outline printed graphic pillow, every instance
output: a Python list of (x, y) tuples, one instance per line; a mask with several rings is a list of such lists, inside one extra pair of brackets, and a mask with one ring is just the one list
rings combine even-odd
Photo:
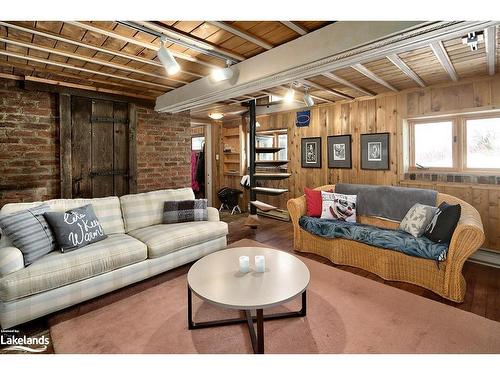
[[(312, 217), (321, 217), (322, 209), (322, 198), (320, 190), (315, 190), (305, 187), (304, 190), (305, 195), (307, 212), (306, 215)], [(332, 190), (327, 191), (332, 193)]]
[(56, 238), (58, 246), (63, 253), (75, 250), (83, 247), (89, 244), (97, 242), (107, 238), (96, 216), (91, 204), (72, 209), (65, 212), (46, 212), (44, 215), (51, 227)]
[(322, 209), (321, 218), (339, 220), (349, 222), (356, 222), (356, 195), (346, 195), (337, 193), (321, 192), (322, 200)]
[(199, 221), (208, 221), (207, 199), (196, 199), (194, 200), (172, 201), (165, 201), (164, 205), (163, 220), (164, 224)]
[(42, 204), (33, 208), (20, 211), (0, 217), (0, 227), (5, 235), (11, 240), (12, 244), (20, 250), (23, 254), (24, 266), (27, 266), (56, 248), (56, 242), (52, 232), (48, 224), (43, 215), (47, 211), (51, 208), (46, 204)]
[(425, 231), (424, 236), (437, 243), (446, 243), (450, 242), (454, 231), (457, 225), (461, 215), (461, 207), (459, 204), (455, 205), (451, 205), (443, 201), (439, 206)]
[(403, 219), (400, 224), (399, 229), (408, 233), (415, 237), (419, 237), (423, 235), (428, 225), (434, 216), (437, 210), (437, 207), (430, 206), (417, 203), (412, 207), (410, 208)]

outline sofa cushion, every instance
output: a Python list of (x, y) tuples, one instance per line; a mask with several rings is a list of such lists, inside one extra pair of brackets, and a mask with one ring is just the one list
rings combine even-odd
[(400, 224), (399, 229), (413, 235), (415, 237), (420, 237), (425, 231), (428, 225), (432, 219), (437, 209), (437, 207), (425, 205), (419, 204), (421, 203), (416, 203), (407, 213), (403, 219)]
[(47, 204), (42, 204), (38, 206), (5, 215), (0, 215), (0, 226), (4, 234), (9, 237), (15, 247), (22, 252), (24, 260), (24, 265), (26, 266), (56, 249), (56, 242), (52, 231), (45, 219), (44, 215), (50, 208)]
[(403, 231), (378, 228), (370, 225), (332, 220), (302, 216), (299, 220), (299, 224), (301, 228), (311, 233), (322, 237), (331, 238), (342, 238), (356, 241), (377, 247), (398, 251), (413, 256), (440, 261), (445, 260), (448, 248), (448, 244), (439, 244), (432, 241), (425, 237), (414, 237), (410, 234)]
[(196, 200), (168, 201), (164, 202), (163, 224), (167, 224), (198, 221), (208, 221), (207, 199), (194, 199)]
[(147, 259), (147, 249), (146, 245), (132, 237), (124, 234), (115, 234), (102, 241), (85, 246), (77, 251), (66, 253), (54, 251), (37, 260), (29, 266), (18, 271), (11, 273), (0, 279), (0, 301), (10, 301), (60, 287), (69, 284), (101, 274), (141, 261)]
[[(2, 214), (7, 214), (38, 206), (43, 203), (49, 206), (51, 211), (55, 211), (62, 212), (89, 204), (91, 204), (98, 219), (104, 231), (107, 235), (125, 233), (124, 225), (122, 217), (122, 213), (118, 197), (106, 197), (104, 198), (96, 198), (88, 199), (84, 198), (72, 199), (54, 199), (42, 202), (20, 203), (10, 203), (3, 206), (0, 212)], [(0, 247), (8, 246), (12, 244), (11, 240), (5, 236), (0, 239)]]
[(145, 243), (148, 248), (148, 257), (153, 258), (160, 257), (179, 250), (188, 247), (221, 237), (226, 236), (228, 232), (228, 227), (227, 223), (219, 221), (200, 221), (198, 222), (193, 222), (170, 224), (161, 224), (138, 229), (132, 231), (128, 233), (130, 235)]
[(164, 201), (194, 200), (195, 196), (191, 188), (182, 188), (180, 189), (171, 189), (152, 191), (147, 193), (131, 194), (120, 197), (121, 207), (123, 214), (123, 218), (125, 225), (125, 229), (127, 233), (133, 230), (150, 226), (162, 223), (163, 217)]
[(64, 212), (46, 212), (44, 215), (51, 227), (57, 240), (58, 248), (63, 252), (69, 252), (84, 247), (89, 244), (104, 240), (107, 236), (104, 232), (92, 208), (91, 203), (82, 207), (75, 208)]
[(429, 223), (425, 231), (424, 236), (437, 243), (449, 243), (460, 218), (461, 214), (461, 204), (451, 205), (443, 201), (439, 206)]

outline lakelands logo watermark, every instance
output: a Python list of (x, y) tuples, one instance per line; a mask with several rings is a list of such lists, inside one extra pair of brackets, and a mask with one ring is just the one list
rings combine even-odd
[(2, 350), (7, 351), (24, 351), (34, 353), (40, 353), (46, 351), (50, 342), (49, 336), (42, 335), (38, 337), (30, 337), (25, 335), (21, 335), (18, 330), (2, 330), (0, 333), (0, 347), (7, 346)]

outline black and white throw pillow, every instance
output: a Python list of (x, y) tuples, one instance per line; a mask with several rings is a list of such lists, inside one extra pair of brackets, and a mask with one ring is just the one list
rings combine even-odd
[(321, 191), (322, 203), (322, 209), (321, 218), (327, 219), (344, 221), (349, 222), (356, 222), (356, 207), (357, 195), (348, 195), (336, 193)]
[(399, 229), (404, 231), (416, 237), (422, 236), (437, 210), (437, 207), (417, 203), (410, 208), (403, 219), (400, 224)]
[(164, 206), (163, 219), (163, 223), (167, 224), (197, 221), (208, 221), (207, 200), (205, 199), (196, 199), (194, 200), (170, 201), (165, 201)]
[(424, 236), (437, 243), (446, 243), (450, 242), (454, 231), (457, 225), (461, 215), (461, 207), (459, 204), (455, 205), (451, 205), (443, 201), (439, 206), (425, 231)]
[(97, 242), (107, 238), (96, 216), (91, 204), (72, 209), (65, 212), (46, 212), (44, 215), (53, 230), (58, 246), (62, 252), (69, 252), (85, 246), (89, 244)]
[(51, 209), (46, 203), (35, 207), (10, 214), (0, 216), (0, 227), (5, 235), (9, 238), (13, 245), (22, 252), (25, 266), (27, 266), (56, 248), (56, 242), (53, 234), (47, 222), (44, 217), (44, 213)]

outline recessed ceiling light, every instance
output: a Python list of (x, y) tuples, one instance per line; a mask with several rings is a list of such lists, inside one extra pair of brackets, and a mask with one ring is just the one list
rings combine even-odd
[(166, 47), (164, 41), (162, 41), (161, 46), (157, 53), (157, 55), (160, 61), (164, 67), (168, 75), (173, 75), (177, 73), (181, 70), (180, 66), (175, 59), (172, 54)]
[(219, 120), (223, 118), (224, 116), (224, 114), (223, 113), (215, 112), (214, 113), (210, 113), (208, 116), (212, 119), (215, 120)]

